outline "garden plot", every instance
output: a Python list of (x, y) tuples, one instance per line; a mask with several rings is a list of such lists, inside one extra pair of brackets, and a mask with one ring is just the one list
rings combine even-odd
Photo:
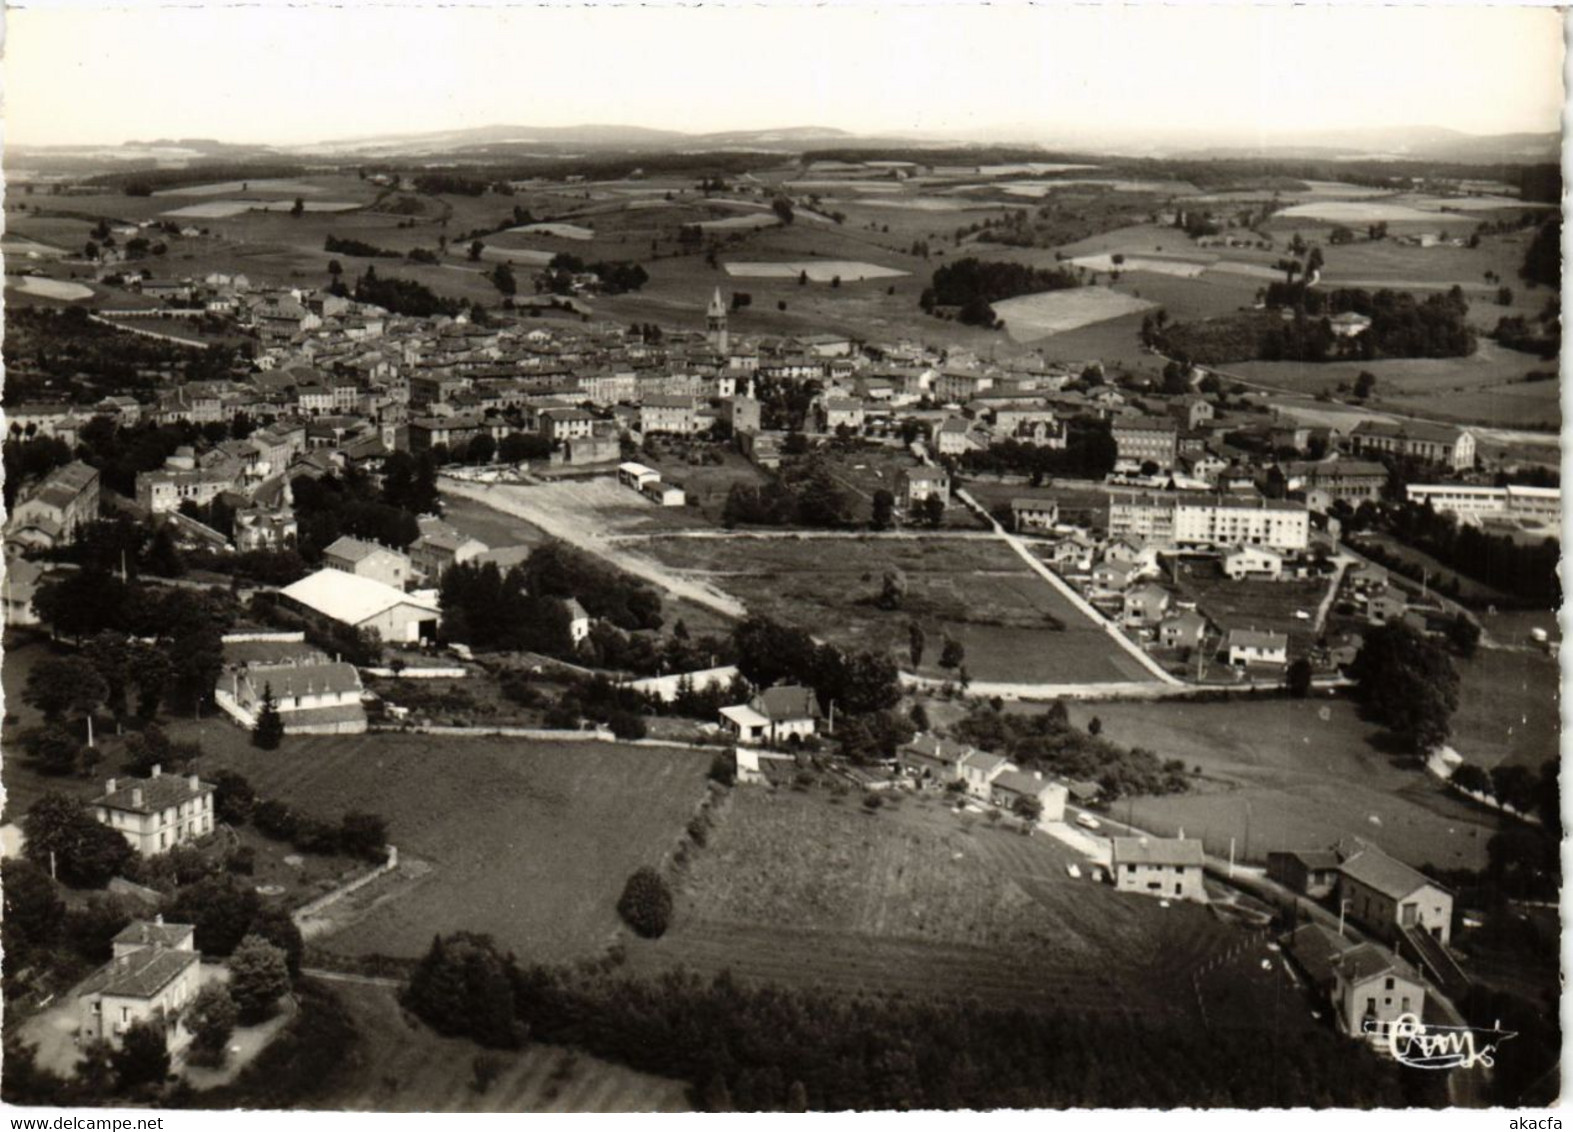
[(1007, 332), (1015, 342), (1030, 342), (1082, 327), (1155, 308), (1157, 304), (1103, 287), (1083, 287), (1040, 293), (997, 302), (992, 306), (999, 318), (1004, 319)]
[(859, 261), (817, 260), (779, 262), (729, 262), (725, 264), (726, 273), (734, 278), (795, 279), (805, 272), (811, 281), (828, 283), (838, 277), (844, 282), (907, 276), (909, 272)]

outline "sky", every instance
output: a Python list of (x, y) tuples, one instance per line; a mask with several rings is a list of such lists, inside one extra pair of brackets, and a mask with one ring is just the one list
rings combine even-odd
[(992, 6), (865, 4), (671, 7), (623, 6), (513, 7), (169, 7), (143, 1), (105, 9), (74, 0), (26, 0), (6, 11), (6, 129), (8, 143), (92, 145), (168, 137), (200, 137), (240, 143), (288, 144), (485, 125), (627, 124), (696, 131), (818, 125), (865, 133), (926, 132), (962, 137), (995, 131), (1081, 138), (1166, 133), (1256, 141), (1301, 131), (1437, 124), (1472, 133), (1557, 130), (1562, 106), (1562, 16), (1551, 8), (1406, 7)]

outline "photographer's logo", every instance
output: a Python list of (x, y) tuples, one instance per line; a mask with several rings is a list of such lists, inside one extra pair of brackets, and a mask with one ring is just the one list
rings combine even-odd
[(1489, 1068), (1495, 1064), (1494, 1057), (1499, 1043), (1515, 1036), (1515, 1032), (1498, 1029), (1425, 1024), (1413, 1013), (1405, 1013), (1389, 1024), (1372, 1019), (1365, 1022), (1366, 1033), (1385, 1037), (1393, 1057), (1406, 1066), (1425, 1069), (1468, 1069), (1477, 1066)]

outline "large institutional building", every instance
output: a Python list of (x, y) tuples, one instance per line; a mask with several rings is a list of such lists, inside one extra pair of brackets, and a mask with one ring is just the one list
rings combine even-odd
[(1111, 494), (1109, 509), (1109, 538), (1130, 538), (1143, 543), (1164, 546), (1263, 546), (1282, 551), (1304, 551), (1309, 543), (1309, 512), (1303, 503), (1280, 500), (1234, 498), (1204, 493), (1176, 493)]

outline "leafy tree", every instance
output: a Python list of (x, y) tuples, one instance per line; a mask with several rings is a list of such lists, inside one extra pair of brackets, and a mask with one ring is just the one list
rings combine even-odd
[(929, 495), (922, 502), (919, 509), (924, 522), (931, 528), (939, 528), (943, 523), (946, 508), (944, 500), (937, 495)]
[(879, 608), (886, 610), (896, 610), (901, 608), (907, 593), (908, 585), (905, 573), (895, 566), (888, 566), (883, 575), (881, 592), (876, 602)]
[(31, 729), (22, 736), (22, 745), (32, 765), (42, 773), (51, 776), (66, 776), (76, 772), (83, 747), (79, 740), (63, 727), (53, 726)]
[(1039, 798), (1023, 795), (1019, 795), (1012, 804), (1012, 811), (1018, 816), (1027, 821), (1035, 824), (1041, 816), (1043, 811), (1043, 804)]
[(219, 1068), (226, 1060), (228, 1043), (238, 1020), (238, 1008), (227, 988), (220, 982), (208, 982), (200, 989), (185, 1013), (183, 1022), (192, 1035), (191, 1060), (194, 1064)]
[(1297, 698), (1304, 698), (1310, 693), (1312, 678), (1312, 669), (1309, 661), (1302, 657), (1297, 659), (1289, 665), (1286, 675), (1286, 685), (1292, 695)]
[(887, 489), (882, 488), (876, 490), (872, 499), (872, 514), (871, 525), (874, 530), (881, 531), (891, 528), (894, 513), (895, 503), (894, 495)]
[(1451, 716), (1458, 706), (1459, 678), (1446, 651), (1440, 645), (1400, 622), (1378, 627), (1367, 633), (1350, 672), (1356, 682), (1354, 693), (1357, 700), (1373, 718), (1404, 739), (1414, 753), (1425, 755), (1448, 739)]
[(168, 1075), (171, 1062), (164, 1023), (157, 1017), (132, 1022), (124, 1032), (120, 1046), (110, 1054), (110, 1061), (116, 1075), (119, 1090), (128, 1091), (143, 1086), (162, 1082)]
[(251, 1024), (264, 1020), (272, 1014), (280, 998), (289, 991), (291, 983), (284, 951), (256, 935), (247, 935), (231, 954), (227, 966), (230, 974), (229, 989), (242, 1023)]
[(213, 877), (179, 889), (168, 912), (170, 921), (194, 925), (196, 947), (209, 957), (230, 956), (247, 936), (261, 907), (261, 899), (251, 887), (239, 885), (227, 878)]
[(481, 240), (472, 240), (468, 248), (468, 259), (473, 262), (479, 261), (484, 250), (485, 246)]
[(252, 917), (247, 934), (257, 936), (284, 952), (287, 969), (291, 978), (299, 978), (304, 952), (304, 940), (299, 928), (290, 914), (285, 908), (276, 905), (264, 906)]
[(939, 664), (942, 668), (955, 669), (961, 666), (965, 659), (965, 647), (961, 642), (952, 638), (947, 638), (942, 648)]
[(4, 917), (0, 922), (5, 952), (12, 957), (10, 966), (20, 966), (34, 948), (47, 946), (56, 939), (65, 922), (66, 911), (54, 885), (45, 871), (29, 860), (7, 857), (0, 865), (0, 877), (3, 881)]
[(278, 748), (284, 736), (284, 728), (283, 721), (269, 683), (265, 683), (263, 695), (252, 734), (252, 745), (265, 750), (273, 750)]
[(47, 721), (58, 721), (68, 713), (87, 714), (102, 704), (108, 693), (108, 686), (89, 660), (76, 656), (47, 658), (35, 665), (28, 675), (22, 694), (23, 701), (40, 710)]
[(489, 275), (490, 280), (500, 293), (506, 296), (511, 296), (517, 293), (517, 282), (511, 267), (506, 263), (498, 263)]
[(1447, 624), (1446, 636), (1450, 647), (1460, 656), (1466, 659), (1472, 658), (1477, 651), (1482, 632), (1478, 623), (1465, 612), (1460, 609)]
[(1369, 398), (1374, 390), (1377, 380), (1374, 374), (1368, 371), (1362, 371), (1357, 377), (1354, 387), (1354, 396), (1363, 400)]
[(411, 975), (401, 997), (403, 1004), (440, 1034), (468, 1037), (489, 1048), (517, 1048), (527, 1036), (527, 1030), (517, 1016), (515, 993), (517, 971), (512, 955), (501, 953), (490, 936), (463, 932), (437, 937)]
[[(5, 1075), (0, 1080), (0, 1095), (8, 1104), (22, 1106), (60, 1106), (67, 1101), (67, 1082), (62, 1076), (37, 1065), (37, 1045), (25, 1043), (12, 1031), (6, 1034), (4, 1040), (4, 1055)], [(75, 1087), (90, 1095), (104, 1095), (109, 1089), (92, 1090), (92, 1084), (79, 1074)]]
[(80, 802), (59, 793), (49, 793), (34, 804), (23, 820), (26, 857), (47, 870), (53, 864), (59, 880), (74, 887), (101, 887), (126, 867), (134, 854), (126, 838), (97, 821)]
[(234, 826), (244, 825), (250, 818), (256, 799), (255, 792), (247, 779), (236, 771), (225, 769), (214, 775), (212, 781), (215, 791), (214, 810), (218, 820)]
[(373, 860), (381, 860), (385, 853), (388, 836), (386, 821), (379, 815), (360, 811), (348, 811), (341, 817), (339, 840), (344, 851)]
[(671, 892), (660, 874), (648, 866), (642, 866), (629, 877), (617, 906), (618, 913), (634, 931), (645, 938), (658, 938), (664, 935), (669, 925), (673, 903)]

